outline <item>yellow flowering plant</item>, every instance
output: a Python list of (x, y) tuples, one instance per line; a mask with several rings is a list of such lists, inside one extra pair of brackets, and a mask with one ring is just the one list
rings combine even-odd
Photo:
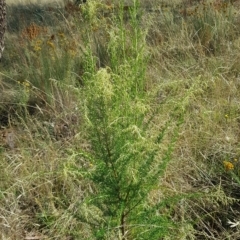
[(228, 161), (223, 161), (223, 164), (226, 171), (234, 170), (234, 166), (232, 162)]
[(240, 164), (238, 159), (236, 158), (232, 160), (233, 161), (227, 160), (223, 161), (223, 165), (226, 172), (227, 172), (231, 175), (232, 179), (234, 179), (239, 185), (240, 183), (240, 167), (239, 163)]

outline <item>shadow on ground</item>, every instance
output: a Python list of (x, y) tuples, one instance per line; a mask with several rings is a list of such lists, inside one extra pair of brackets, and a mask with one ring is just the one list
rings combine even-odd
[(25, 27), (33, 23), (42, 26), (50, 27), (58, 25), (60, 21), (61, 21), (67, 16), (65, 15), (69, 15), (69, 9), (66, 9), (66, 7), (59, 5), (51, 3), (52, 4), (42, 5), (36, 4), (30, 3), (32, 4), (23, 4), (11, 5), (7, 6), (7, 31), (10, 33), (16, 33), (20, 31)]

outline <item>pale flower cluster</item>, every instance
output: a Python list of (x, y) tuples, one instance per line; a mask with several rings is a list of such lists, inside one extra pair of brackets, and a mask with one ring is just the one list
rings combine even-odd
[(82, 6), (82, 8), (81, 8), (84, 13), (87, 14), (87, 15), (89, 19), (93, 23), (97, 21), (97, 13), (99, 6), (101, 2), (101, 0), (100, 1), (92, 0), (88, 0), (87, 3)]
[(134, 105), (133, 107), (135, 108), (132, 110), (140, 114), (144, 114), (148, 112), (150, 110), (150, 106), (144, 103), (142, 102), (144, 101), (138, 100), (137, 100)]
[(114, 93), (113, 91), (113, 87), (111, 79), (111, 74), (109, 73), (108, 72), (106, 68), (101, 68), (96, 74), (94, 80), (95, 93), (94, 93), (96, 97), (102, 96), (106, 101), (110, 101)]

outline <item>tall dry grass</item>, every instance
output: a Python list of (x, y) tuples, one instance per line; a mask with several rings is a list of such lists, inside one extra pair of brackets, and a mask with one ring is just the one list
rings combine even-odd
[(204, 1), (190, 1), (184, 5), (179, 2), (140, 2), (140, 7), (118, 6), (105, 2), (90, 1), (85, 7), (55, 9), (51, 6), (27, 5), (8, 6), (9, 18), (5, 55), (1, 63), (1, 74), (0, 119), (1, 123), (0, 160), (0, 231), (2, 239), (146, 239), (239, 239), (239, 172), (240, 168), (239, 127), (239, 17), (239, 7), (236, 2)]

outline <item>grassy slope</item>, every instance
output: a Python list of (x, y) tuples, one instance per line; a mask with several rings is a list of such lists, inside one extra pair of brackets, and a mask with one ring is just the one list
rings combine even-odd
[(61, 0), (39, 0), (41, 1), (37, 0), (39, 1), (35, 0), (8, 0), (6, 1), (7, 5), (11, 5), (15, 4), (17, 5), (22, 4), (26, 5), (27, 4), (36, 4), (36, 3), (41, 5), (42, 4), (57, 3), (61, 3), (62, 5), (63, 1)]
[[(0, 230), (2, 239), (21, 239), (32, 236), (44, 236), (48, 239), (94, 239), (94, 224), (85, 223), (92, 215), (102, 217), (97, 208), (79, 204), (92, 193), (97, 191), (85, 175), (94, 170), (94, 165), (78, 153), (82, 151), (91, 152), (91, 146), (87, 140), (89, 134), (84, 128), (84, 114), (79, 109), (83, 106), (81, 91), (77, 91), (84, 83), (84, 64), (82, 60), (86, 49), (86, 32), (94, 36), (92, 46), (98, 59), (96, 68), (111, 64), (105, 44), (108, 40), (105, 25), (109, 31), (113, 25), (107, 18), (99, 20), (91, 19), (92, 25), (75, 18), (81, 13), (70, 10), (64, 15), (57, 10), (31, 5), (21, 5), (16, 8), (9, 6), (8, 11), (16, 14), (10, 14), (6, 45), (5, 56), (1, 63), (1, 101), (0, 189), (1, 215)], [(240, 13), (237, 5), (226, 7), (218, 5), (205, 15), (201, 15), (201, 8), (205, 7), (201, 5), (195, 12), (192, 5), (187, 10), (165, 6), (164, 13), (154, 12), (145, 12), (143, 16), (142, 29), (148, 29), (146, 49), (151, 56), (147, 68), (147, 83), (145, 87), (149, 94), (155, 96), (153, 106), (159, 105), (162, 114), (154, 119), (154, 129), (161, 129), (165, 121), (178, 119), (179, 112), (174, 107), (179, 106), (184, 115), (184, 120), (179, 131), (173, 154), (165, 172), (160, 177), (159, 185), (150, 192), (148, 204), (152, 205), (167, 201), (166, 206), (158, 210), (161, 215), (165, 215), (181, 227), (165, 235), (165, 239), (239, 239), (239, 226), (231, 228), (227, 220), (236, 221), (240, 220), (239, 203), (239, 172), (240, 168), (239, 123), (239, 72), (240, 68), (239, 61), (240, 36), (238, 26)], [(224, 167), (223, 160), (234, 164), (234, 170), (229, 169), (229, 164)], [(174, 131), (172, 125), (169, 130), (170, 139)], [(107, 239), (115, 239), (112, 234)], [(215, 23), (212, 17), (216, 12), (215, 19)]]

